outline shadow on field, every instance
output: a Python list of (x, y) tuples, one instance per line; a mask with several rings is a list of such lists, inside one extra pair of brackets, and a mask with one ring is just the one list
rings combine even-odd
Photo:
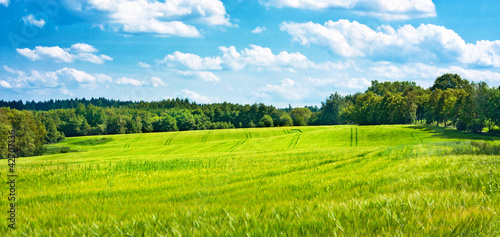
[(106, 137), (104, 138), (88, 139), (80, 141), (72, 142), (71, 144), (79, 145), (84, 146), (94, 146), (104, 144), (109, 142), (113, 140), (113, 138), (110, 138)]
[(493, 141), (500, 140), (500, 134), (484, 133), (476, 133), (461, 131), (451, 128), (438, 127), (431, 125), (415, 125), (413, 126), (409, 126), (409, 128), (423, 131), (431, 133), (436, 137), (454, 139), (463, 139), (474, 140)]

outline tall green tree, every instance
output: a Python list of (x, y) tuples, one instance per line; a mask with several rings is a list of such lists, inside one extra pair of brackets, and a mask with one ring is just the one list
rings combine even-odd
[(500, 126), (500, 86), (497, 88), (495, 88), (490, 91), (490, 95), (488, 99), (488, 106), (486, 115), (492, 122), (498, 126)]
[(46, 133), (45, 128), (41, 122), (36, 120), (32, 112), (26, 111), (11, 110), (6, 112), (9, 114), (8, 120), (10, 121), (11, 127), (15, 132), (17, 153), (20, 157), (39, 155), (43, 154), (43, 145), (45, 141)]
[(428, 105), (429, 115), (428, 122), (436, 121), (438, 127), (440, 123), (443, 123), (446, 128), (449, 124), (447, 123), (451, 121), (457, 116), (455, 106), (457, 100), (462, 94), (466, 92), (462, 89), (457, 90), (455, 89), (447, 89), (445, 90), (437, 89), (431, 93), (429, 98)]
[(171, 116), (171, 115), (164, 113), (159, 117), (157, 116), (152, 119), (152, 121), (153, 131), (157, 132), (161, 132), (176, 131), (178, 130), (176, 119)]
[(0, 158), (7, 158), (9, 153), (8, 150), (8, 144), (10, 133), (12, 129), (9, 119), (9, 113), (10, 109), (6, 108), (0, 108)]
[(178, 125), (179, 130), (183, 131), (190, 130), (195, 130), (196, 128), (196, 124), (195, 117), (187, 110), (184, 110), (177, 112), (175, 118), (177, 122), (177, 127)]
[(273, 127), (274, 125), (272, 118), (268, 115), (264, 115), (259, 122), (257, 126), (260, 127)]
[(57, 128), (56, 124), (52, 118), (49, 113), (45, 112), (39, 112), (41, 113), (37, 113), (36, 118), (39, 122), (40, 120), (44, 126), (46, 130), (47, 136), (46, 134), (45, 141), (48, 143), (55, 143), (63, 139), (64, 139), (64, 135), (60, 132), (57, 129)]
[(307, 108), (294, 108), (289, 112), (290, 114), (290, 116), (293, 121), (293, 125), (296, 126), (306, 126), (308, 122), (312, 115), (312, 112)]
[(329, 98), (327, 98), (326, 102), (322, 102), (322, 105), (320, 110), (319, 121), (317, 121), (321, 124), (328, 125), (332, 125), (341, 124), (343, 123), (341, 114), (342, 110), (346, 107), (346, 102), (345, 98), (336, 92), (335, 93), (330, 95)]
[(460, 75), (456, 74), (446, 73), (436, 79), (433, 85), (430, 89), (430, 91), (435, 92), (438, 88), (439, 90), (456, 89), (463, 89), (465, 90), (469, 89), (470, 85), (468, 81), (461, 78)]
[(293, 122), (292, 118), (288, 114), (284, 114), (280, 116), (278, 126), (292, 126), (294, 125)]
[(350, 115), (349, 120), (361, 125), (369, 125), (378, 124), (377, 114), (379, 111), (377, 110), (379, 101), (383, 98), (371, 92), (367, 92), (367, 93), (357, 96), (356, 101), (352, 107), (344, 111), (348, 111)]
[(424, 90), (419, 86), (417, 86), (415, 82), (406, 81), (398, 82), (400, 81), (390, 82), (389, 81), (383, 82), (379, 82), (375, 80), (371, 82), (371, 86), (365, 91), (368, 92), (372, 92), (376, 94), (376, 95), (383, 96), (388, 92), (393, 94), (400, 93), (404, 93), (405, 91), (412, 90)]

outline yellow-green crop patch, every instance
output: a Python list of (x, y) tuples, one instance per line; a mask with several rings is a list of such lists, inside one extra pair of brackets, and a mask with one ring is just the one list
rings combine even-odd
[[(73, 137), (47, 147), (53, 154), (35, 157), (17, 159), (17, 210), (16, 231), (8, 230), (7, 221), (0, 227), (0, 236), (308, 236), (405, 236), (409, 235), (454, 236), (500, 236), (500, 194), (498, 184), (500, 180), (500, 137), (484, 134), (474, 134), (427, 126), (394, 125), (390, 126), (335, 126), (260, 128), (98, 136)], [(0, 175), (6, 180), (8, 171), (5, 163)], [(2, 199), (0, 205), (6, 209), (9, 201)], [(2, 192), (8, 192), (8, 185), (3, 181)]]

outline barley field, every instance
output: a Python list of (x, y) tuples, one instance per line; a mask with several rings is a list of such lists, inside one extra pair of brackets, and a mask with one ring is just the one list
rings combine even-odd
[(60, 143), (47, 146), (47, 155), (17, 159), (17, 197), (16, 230), (7, 229), (8, 192), (7, 177), (8, 168), (6, 160), (0, 167), (2, 182), (1, 210), (5, 217), (0, 229), (0, 236), (500, 236), (500, 190), (500, 136), (476, 134), (429, 126), (403, 125), (379, 126), (345, 126), (334, 126), (235, 129), (77, 137), (67, 138)]

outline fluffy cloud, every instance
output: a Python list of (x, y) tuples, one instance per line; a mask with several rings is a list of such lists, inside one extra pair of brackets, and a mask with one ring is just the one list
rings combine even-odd
[(181, 95), (182, 97), (190, 99), (191, 101), (195, 101), (195, 102), (204, 104), (211, 103), (219, 101), (219, 98), (215, 97), (216, 98), (210, 98), (206, 96), (201, 95), (193, 91), (183, 89)]
[(455, 32), (444, 27), (430, 24), (422, 24), (416, 28), (410, 25), (403, 26), (396, 30), (389, 26), (381, 26), (377, 31), (355, 21), (340, 20), (336, 22), (328, 21), (323, 25), (315, 23), (282, 23), (281, 30), (289, 33), (297, 43), (304, 45), (314, 44), (328, 48), (334, 53), (346, 57), (369, 57), (386, 60), (397, 61), (429, 62), (444, 61), (456, 61), (464, 63), (496, 67), (500, 67), (500, 41), (479, 41), (474, 44), (467, 43)]
[(202, 79), (203, 81), (212, 82), (219, 82), (220, 80), (220, 78), (211, 72), (207, 71), (177, 71), (179, 74), (190, 79), (192, 78), (197, 79)]
[(148, 64), (143, 62), (140, 62), (136, 64), (139, 65), (137, 66), (144, 68), (149, 68), (152, 66)]
[(65, 88), (60, 88), (59, 91), (61, 94), (69, 96), (73, 96), (76, 95), (69, 90), (70, 89)]
[(307, 83), (315, 87), (320, 87), (331, 86), (335, 88), (341, 89), (354, 90), (352, 89), (360, 90), (364, 90), (370, 86), (371, 86), (371, 82), (367, 79), (363, 77), (359, 78), (340, 79), (326, 78), (322, 79), (309, 77), (305, 79)]
[(91, 53), (99, 51), (93, 46), (88, 44), (82, 43), (76, 43), (71, 46), (71, 49), (77, 52), (86, 53)]
[(254, 67), (258, 69), (263, 69), (278, 70), (287, 69), (291, 71), (295, 69), (318, 69), (327, 71), (336, 68), (343, 67), (336, 63), (328, 62), (317, 64), (307, 59), (307, 57), (298, 52), (294, 53), (290, 53), (286, 51), (282, 51), (277, 54), (272, 53), (271, 49), (255, 45), (251, 45), (250, 48), (247, 48), (239, 52), (237, 52), (234, 46), (228, 47), (218, 47), (223, 53), (223, 59), (224, 65), (232, 70), (240, 70), (247, 66)]
[(0, 5), (2, 5), (6, 7), (8, 7), (10, 3), (10, 1), (8, 0), (0, 0)]
[(202, 58), (198, 55), (187, 53), (182, 53), (177, 51), (172, 54), (166, 56), (162, 62), (167, 63), (171, 67), (175, 67), (179, 65), (182, 65), (189, 69), (196, 70), (218, 70), (222, 69), (221, 65), (222, 61), (221, 58), (217, 57), (213, 58), (209, 57)]
[(33, 70), (29, 73), (22, 71), (13, 69), (8, 67), (4, 65), (4, 70), (14, 75), (14, 77), (7, 76), (6, 81), (10, 86), (10, 88), (16, 89), (35, 88), (51, 88), (59, 86), (59, 78), (56, 72), (44, 72)]
[(22, 49), (16, 49), (17, 52), (32, 61), (35, 61), (45, 59), (52, 59), (57, 62), (61, 62), (70, 63), (76, 61), (74, 60), (86, 61), (97, 64), (102, 64), (106, 61), (110, 61), (114, 59), (106, 55), (102, 54), (100, 56), (91, 53), (98, 51), (93, 46), (86, 44), (78, 43), (71, 46), (71, 48), (61, 48), (58, 46), (47, 47), (43, 46), (36, 46), (35, 49), (24, 48)]
[(259, 90), (265, 94), (260, 94), (266, 96), (265, 92), (271, 93), (275, 93), (279, 95), (289, 101), (299, 101), (309, 95), (309, 89), (308, 89), (297, 83), (293, 80), (288, 78), (281, 80), (281, 83), (277, 85), (269, 84)]
[(29, 60), (34, 61), (40, 60), (44, 57), (52, 58), (59, 62), (73, 62), (73, 56), (61, 48), (57, 46), (51, 47), (36, 46), (35, 49), (32, 50), (28, 48), (20, 49), (18, 47), (17, 52), (20, 54), (28, 58)]
[(114, 59), (111, 57), (103, 54), (102, 53), (99, 57), (104, 60), (108, 61), (112, 61)]
[(381, 78), (393, 80), (428, 80), (433, 81), (438, 77), (446, 73), (456, 73), (469, 80), (478, 82), (483, 81), (490, 83), (497, 84), (500, 82), (500, 73), (485, 70), (465, 69), (458, 66), (440, 67), (419, 63), (403, 65), (396, 65), (386, 62), (380, 62), (369, 67), (366, 73)]
[(58, 70), (55, 72), (59, 75), (61, 75), (73, 78), (75, 80), (80, 83), (93, 83), (97, 81), (96, 77), (82, 71), (77, 70), (73, 68), (66, 68), (65, 66), (65, 68)]
[(23, 22), (26, 24), (34, 25), (35, 26), (42, 29), (45, 24), (46, 23), (44, 19), (42, 19), (36, 20), (34, 16), (31, 14), (29, 14), (29, 15), (22, 18)]
[(149, 83), (151, 86), (156, 87), (161, 87), (166, 86), (168, 85), (159, 78), (157, 77), (151, 77)]
[(27, 90), (31, 90), (41, 88), (66, 88), (87, 87), (94, 88), (103, 83), (112, 81), (111, 77), (103, 74), (91, 74), (72, 68), (67, 68), (67, 67), (54, 71), (42, 71), (32, 70), (28, 73), (10, 68), (4, 65), (4, 70), (13, 75), (8, 77), (0, 83), (1, 86), (5, 88)]
[(96, 78), (98, 82), (112, 82), (112, 78), (110, 76), (103, 74), (94, 74), (94, 75)]
[(258, 70), (266, 70), (279, 71), (284, 69), (290, 71), (297, 69), (318, 69), (328, 71), (334, 69), (340, 69), (345, 66), (341, 63), (326, 62), (317, 64), (307, 59), (307, 57), (299, 53), (290, 53), (285, 51), (275, 54), (268, 48), (255, 45), (251, 46), (238, 52), (234, 46), (227, 47), (223, 46), (219, 47), (223, 56), (207, 57), (203, 58), (195, 54), (176, 52), (165, 57), (160, 63), (165, 64), (171, 68), (195, 70), (219, 70), (228, 69), (234, 71), (238, 71), (242, 70), (246, 67), (251, 67)]
[(153, 77), (150, 77), (149, 81), (141, 81), (131, 78), (123, 77), (116, 80), (115, 81), (116, 84), (123, 85), (127, 85), (139, 87), (142, 86), (160, 87), (167, 86), (167, 84), (160, 79), (160, 78), (152, 76)]
[(266, 27), (261, 27), (259, 26), (257, 27), (250, 32), (257, 34), (258, 34), (262, 32), (267, 30)]
[(271, 6), (279, 8), (288, 7), (292, 8), (316, 10), (322, 10), (334, 8), (350, 9), (361, 15), (370, 15), (381, 18), (385, 20), (401, 20), (414, 18), (431, 17), (436, 16), (435, 6), (431, 0), (318, 0), (314, 1), (308, 0), (265, 0), (260, 2), (267, 6)]
[(134, 79), (123, 77), (118, 79), (114, 82), (120, 85), (128, 85), (137, 86), (141, 86), (147, 83)]
[(185, 21), (195, 24), (222, 25), (231, 25), (223, 4), (220, 0), (178, 0), (174, 1), (170, 0), (164, 1), (150, 0), (152, 1), (140, 0), (92, 0), (87, 2), (80, 0), (78, 4), (70, 4), (72, 9), (78, 11), (94, 11), (107, 15), (100, 19), (106, 19), (101, 28), (107, 28), (116, 31), (127, 33), (150, 33), (168, 36), (195, 37), (200, 37), (201, 35), (197, 28), (184, 22)]
[(0, 86), (6, 88), (12, 88), (12, 84), (11, 86), (10, 83), (4, 80), (1, 80), (0, 82)]

